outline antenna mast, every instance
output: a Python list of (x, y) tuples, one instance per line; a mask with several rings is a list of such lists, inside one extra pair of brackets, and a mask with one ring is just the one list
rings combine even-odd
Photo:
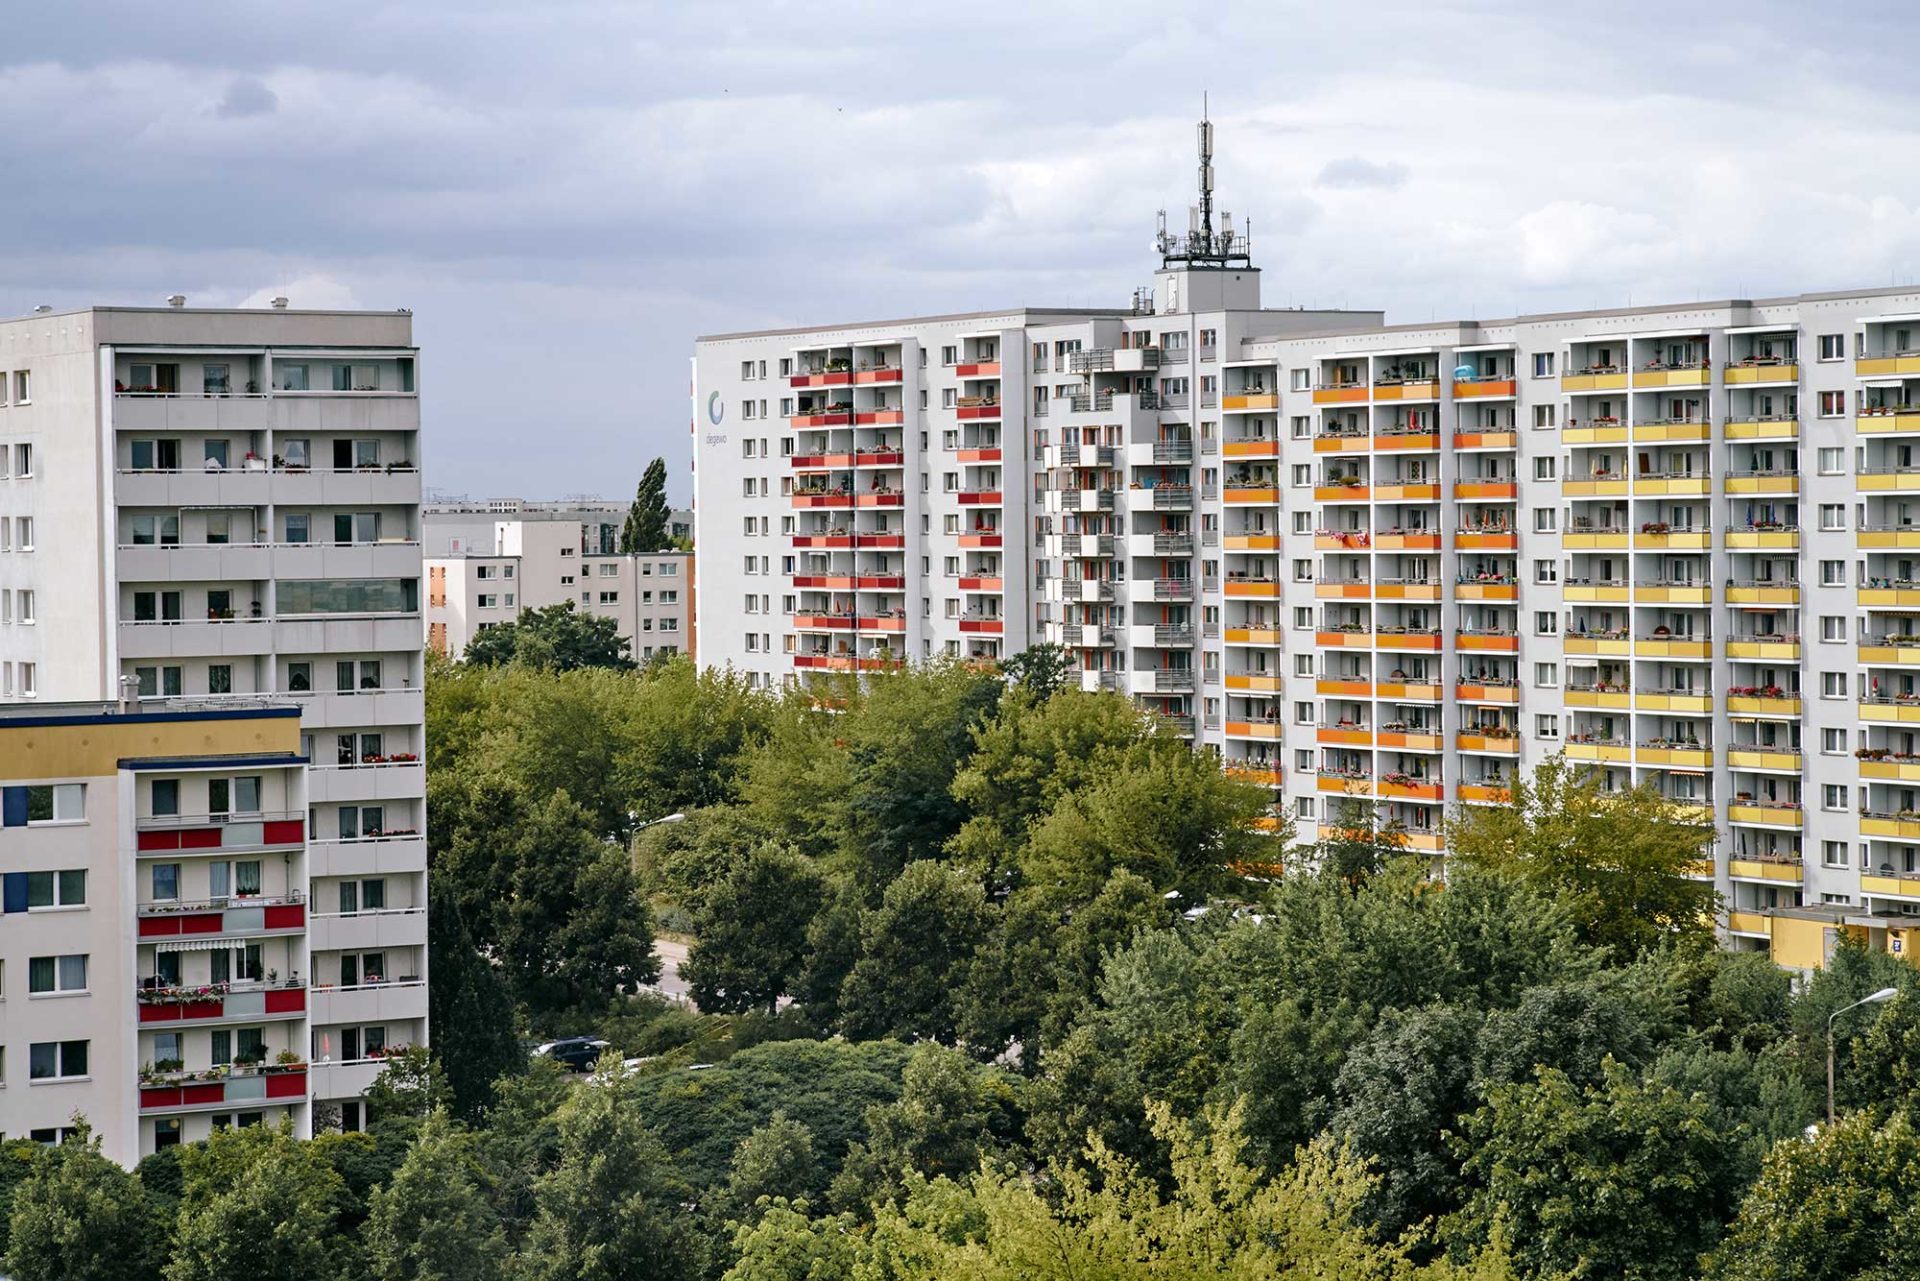
[(1162, 254), (1164, 267), (1179, 265), (1189, 268), (1222, 269), (1233, 267), (1250, 267), (1250, 237), (1233, 230), (1231, 213), (1221, 212), (1219, 231), (1215, 230), (1214, 213), (1213, 132), (1206, 96), (1203, 92), (1203, 116), (1197, 127), (1199, 204), (1191, 210), (1189, 231), (1184, 237), (1167, 231), (1165, 211), (1160, 211), (1155, 246)]

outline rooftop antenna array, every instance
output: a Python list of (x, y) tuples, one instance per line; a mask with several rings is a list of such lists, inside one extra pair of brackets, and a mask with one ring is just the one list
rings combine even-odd
[(1203, 117), (1198, 126), (1198, 172), (1199, 204), (1190, 207), (1188, 231), (1181, 235), (1168, 232), (1165, 209), (1159, 211), (1155, 248), (1162, 254), (1164, 266), (1182, 265), (1192, 268), (1224, 269), (1235, 266), (1250, 267), (1250, 236), (1234, 232), (1231, 212), (1220, 211), (1219, 230), (1215, 229), (1213, 191), (1213, 131), (1204, 94)]

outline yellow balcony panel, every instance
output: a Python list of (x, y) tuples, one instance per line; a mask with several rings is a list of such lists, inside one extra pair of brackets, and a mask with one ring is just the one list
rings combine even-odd
[(1376, 791), (1379, 796), (1415, 800), (1439, 801), (1443, 799), (1443, 787), (1441, 783), (1412, 778), (1403, 780), (1384, 777), (1378, 782)]
[(1571, 480), (1564, 482), (1562, 487), (1563, 495), (1568, 498), (1607, 497), (1618, 497), (1628, 495), (1630, 483), (1623, 477), (1618, 478)]
[(1233, 458), (1278, 458), (1280, 453), (1280, 443), (1277, 439), (1253, 439), (1227, 440), (1222, 443), (1222, 452), (1224, 457)]
[(1637, 584), (1634, 589), (1634, 601), (1643, 604), (1707, 605), (1711, 602), (1711, 587), (1706, 585), (1679, 585)]
[(1570, 532), (1563, 536), (1563, 547), (1567, 550), (1624, 550), (1629, 546), (1630, 536), (1626, 529), (1605, 531), (1595, 530), (1578, 530)]
[(1418, 684), (1389, 680), (1378, 684), (1375, 689), (1380, 699), (1413, 702), (1440, 702), (1442, 697), (1441, 687), (1436, 684)]
[(1863, 472), (1856, 475), (1856, 490), (1862, 492), (1905, 492), (1920, 491), (1920, 471), (1880, 471), (1876, 472)]
[(1518, 737), (1513, 735), (1500, 736), (1474, 733), (1464, 731), (1456, 735), (1456, 744), (1459, 751), (1508, 756), (1518, 756), (1520, 749)]
[(1682, 714), (1704, 715), (1712, 711), (1713, 701), (1712, 696), (1697, 694), (1643, 692), (1634, 694), (1633, 704), (1636, 710), (1644, 712), (1664, 712)]
[(1362, 728), (1344, 727), (1319, 727), (1316, 732), (1316, 741), (1321, 744), (1345, 746), (1369, 747), (1373, 742), (1373, 736), (1371, 731)]
[(1478, 481), (1464, 481), (1455, 483), (1453, 494), (1456, 501), (1482, 500), (1507, 501), (1516, 499), (1518, 495), (1518, 486), (1516, 482)]
[[(1714, 864), (1710, 858), (1697, 860), (1683, 866), (1681, 874), (1691, 879), (1711, 882), (1714, 878)], [(1685, 811), (1699, 808), (1675, 801), (1675, 809)]]
[[(1860, 883), (1863, 892), (1876, 897), (1920, 901), (1920, 877), (1877, 874), (1862, 876)], [(1863, 831), (1867, 825), (1863, 822)]]
[(1712, 425), (1708, 422), (1635, 423), (1631, 430), (1631, 438), (1636, 442), (1658, 442), (1669, 441), (1682, 442), (1707, 440), (1710, 435)]
[(1800, 533), (1798, 529), (1743, 529), (1730, 529), (1726, 534), (1724, 541), (1726, 548), (1733, 550), (1797, 550), (1800, 545)]
[(1703, 749), (1668, 747), (1652, 747), (1642, 746), (1638, 753), (1638, 763), (1644, 766), (1658, 766), (1670, 768), (1710, 769), (1713, 763), (1711, 752)]
[(1244, 598), (1277, 599), (1280, 594), (1279, 584), (1269, 580), (1227, 578), (1224, 584), (1224, 594), (1229, 598)]
[(1511, 531), (1491, 530), (1458, 530), (1455, 536), (1455, 546), (1457, 551), (1478, 550), (1516, 550), (1518, 545), (1517, 534)]
[(1798, 585), (1735, 585), (1727, 588), (1725, 598), (1727, 604), (1754, 605), (1797, 605), (1801, 599)]
[(1440, 488), (1439, 484), (1408, 483), (1406, 484), (1381, 484), (1374, 486), (1374, 497), (1376, 501), (1384, 502), (1397, 501), (1437, 501), (1440, 496)]
[(1518, 686), (1469, 681), (1462, 681), (1455, 685), (1455, 697), (1458, 702), (1504, 705), (1518, 704)]
[(1723, 425), (1723, 438), (1730, 440), (1757, 439), (1797, 439), (1799, 435), (1799, 425), (1797, 419), (1765, 418), (1727, 419)]
[(1267, 645), (1277, 645), (1281, 643), (1283, 634), (1281, 629), (1265, 627), (1227, 627), (1225, 631), (1225, 640), (1229, 643)]
[(1724, 484), (1724, 492), (1730, 495), (1756, 495), (1797, 494), (1799, 490), (1799, 479), (1797, 475), (1755, 475), (1751, 476), (1728, 476)]
[(1730, 659), (1769, 661), (1798, 661), (1801, 647), (1797, 641), (1773, 640), (1728, 640), (1725, 644), (1726, 656)]
[[(1804, 881), (1804, 868), (1798, 860), (1788, 861), (1730, 858), (1728, 862), (1728, 874), (1731, 879), (1775, 884), (1798, 885)], [(1737, 805), (1730, 808), (1730, 822), (1754, 822), (1755, 820), (1735, 815), (1735, 811), (1756, 809)]]
[(1865, 377), (1880, 377), (1902, 375), (1920, 375), (1920, 355), (1904, 355), (1856, 358), (1856, 376)]
[(1321, 648), (1372, 648), (1373, 636), (1369, 630), (1321, 630), (1316, 633), (1316, 644)]
[(1368, 435), (1324, 434), (1314, 437), (1313, 448), (1315, 453), (1332, 453), (1365, 452), (1372, 446)]
[(1277, 487), (1240, 487), (1228, 486), (1223, 491), (1223, 501), (1230, 505), (1277, 505), (1279, 501), (1279, 491)]
[(1269, 692), (1279, 692), (1283, 689), (1282, 678), (1276, 675), (1247, 673), (1228, 673), (1225, 677), (1225, 687), (1230, 690)]
[(1380, 730), (1375, 736), (1376, 745), (1382, 748), (1436, 753), (1444, 750), (1444, 738), (1436, 733)]
[(1366, 698), (1372, 697), (1373, 687), (1371, 682), (1362, 680), (1319, 679), (1316, 683), (1316, 693), (1325, 696), (1340, 696)]
[(1635, 370), (1631, 381), (1636, 389), (1679, 387), (1703, 387), (1709, 385), (1711, 380), (1711, 369), (1672, 369), (1650, 370)]
[(1563, 701), (1567, 707), (1574, 708), (1625, 710), (1631, 706), (1631, 695), (1627, 691), (1568, 688), (1564, 692)]
[(1441, 542), (1440, 535), (1436, 533), (1401, 533), (1381, 533), (1374, 540), (1373, 546), (1378, 550), (1387, 551), (1439, 550)]
[(1351, 777), (1340, 775), (1320, 774), (1317, 779), (1317, 788), (1318, 792), (1360, 796), (1372, 795), (1372, 779), (1362, 777)]
[(1762, 912), (1728, 911), (1728, 933), (1753, 937), (1766, 937), (1770, 936), (1769, 918)]
[(1582, 424), (1564, 427), (1561, 434), (1562, 444), (1570, 446), (1626, 443), (1629, 438), (1629, 428), (1625, 423), (1611, 422)]
[(1518, 584), (1512, 583), (1469, 582), (1455, 585), (1455, 598), (1459, 600), (1498, 601), (1516, 601), (1518, 597)]
[(1916, 638), (1916, 643), (1896, 644), (1861, 644), (1857, 649), (1857, 658), (1862, 664), (1901, 666), (1911, 666), (1920, 665), (1920, 638)]
[(1519, 646), (1517, 634), (1501, 632), (1481, 632), (1455, 631), (1455, 646), (1458, 651), (1517, 653)]
[(1282, 737), (1282, 726), (1277, 722), (1229, 720), (1224, 724), (1227, 737), (1243, 738), (1258, 740), (1276, 740)]
[(1877, 723), (1920, 724), (1920, 699), (1862, 699), (1859, 705), (1859, 716), (1862, 721)]
[(1774, 750), (1761, 747), (1734, 747), (1727, 750), (1729, 768), (1769, 772), (1797, 773), (1801, 767), (1801, 754), (1795, 751)]
[(1629, 763), (1631, 759), (1631, 749), (1625, 745), (1587, 742), (1568, 742), (1565, 747), (1565, 754), (1568, 760), (1598, 763)]
[[(1858, 822), (1862, 836), (1901, 840), (1920, 840), (1920, 815), (1906, 814), (1874, 814), (1861, 817)], [(1862, 876), (1862, 889), (1869, 893), (1882, 892), (1868, 888), (1867, 881), (1874, 878)], [(1920, 884), (1910, 879), (1907, 884)]]
[(1253, 411), (1278, 409), (1279, 397), (1277, 393), (1226, 395), (1222, 397), (1221, 406), (1224, 411)]
[(1630, 656), (1633, 651), (1633, 641), (1624, 637), (1604, 637), (1592, 635), (1568, 635), (1563, 638), (1562, 649), (1567, 654), (1622, 657)]
[[(1752, 826), (1799, 830), (1804, 826), (1804, 812), (1797, 806), (1741, 803), (1736, 800), (1728, 809), (1728, 822)], [(1801, 881), (1801, 866), (1798, 861), (1784, 864), (1757, 860), (1733, 860), (1729, 867), (1730, 875), (1739, 878), (1797, 882)], [(1771, 869), (1771, 873), (1739, 869)]]
[(1785, 696), (1773, 697), (1754, 695), (1729, 694), (1725, 701), (1725, 710), (1731, 715), (1748, 715), (1770, 717), (1798, 717), (1802, 711), (1802, 700), (1796, 696)]
[(1561, 378), (1561, 391), (1571, 393), (1596, 392), (1614, 390), (1624, 390), (1628, 384), (1628, 377), (1624, 371), (1616, 372), (1563, 374)]
[(1783, 362), (1733, 365), (1724, 368), (1722, 375), (1723, 384), (1730, 386), (1739, 386), (1794, 383), (1798, 380), (1797, 362)]
[(1857, 767), (1859, 775), (1864, 778), (1892, 781), (1920, 782), (1920, 759), (1897, 759), (1889, 757), (1882, 759), (1861, 759)]
[(1413, 431), (1391, 430), (1376, 432), (1372, 438), (1375, 452), (1431, 452), (1440, 449), (1440, 437), (1437, 427), (1430, 430)]
[(1631, 589), (1627, 584), (1569, 584), (1562, 589), (1563, 602), (1572, 603), (1625, 603), (1630, 599)]
[(1711, 657), (1711, 643), (1707, 641), (1665, 637), (1642, 637), (1635, 640), (1633, 651), (1635, 656), (1641, 658), (1672, 658), (1703, 659)]
[(1857, 591), (1858, 605), (1912, 609), (1920, 607), (1920, 587), (1888, 587), (1884, 588), (1864, 588)]
[(1633, 545), (1636, 550), (1705, 550), (1711, 547), (1711, 533), (1706, 530), (1663, 530), (1655, 529), (1636, 531), (1633, 536)]
[(1315, 388), (1312, 392), (1312, 402), (1317, 405), (1364, 404), (1368, 399), (1369, 388), (1363, 384), (1351, 385), (1327, 386)]
[(1375, 587), (1374, 598), (1380, 600), (1402, 600), (1422, 602), (1434, 602), (1441, 599), (1441, 586), (1437, 583), (1400, 583), (1382, 582)]
[(1657, 476), (1636, 477), (1633, 483), (1633, 493), (1637, 496), (1707, 496), (1711, 491), (1711, 481), (1707, 475), (1663, 477)]
[(1855, 545), (1861, 549), (1920, 549), (1920, 525), (1908, 528), (1862, 529), (1856, 532)]
[(1869, 407), (1856, 417), (1856, 433), (1861, 434), (1920, 434), (1920, 411), (1911, 412), (1904, 410), (1878, 411)]
[(1277, 534), (1228, 534), (1223, 536), (1222, 543), (1223, 548), (1228, 551), (1267, 551), (1278, 550), (1281, 541)]
[(1327, 550), (1366, 551), (1371, 545), (1371, 538), (1368, 533), (1359, 531), (1345, 533), (1333, 532), (1323, 532), (1315, 535), (1314, 545), (1317, 550)]
[(1373, 391), (1374, 402), (1393, 401), (1424, 401), (1438, 399), (1439, 385), (1437, 379), (1393, 384), (1375, 384)]
[(1512, 797), (1511, 790), (1503, 786), (1484, 784), (1469, 784), (1463, 783), (1456, 786), (1456, 796), (1461, 802), (1487, 804), (1507, 804), (1511, 802)]
[(1444, 851), (1444, 838), (1441, 833), (1433, 831), (1410, 831), (1402, 833), (1401, 838), (1406, 849), (1430, 853), (1439, 853)]

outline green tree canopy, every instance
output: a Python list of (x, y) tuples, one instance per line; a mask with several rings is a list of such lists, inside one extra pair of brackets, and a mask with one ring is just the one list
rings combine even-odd
[(824, 881), (803, 858), (773, 846), (759, 846), (738, 857), (704, 896), (696, 918), (696, 937), (682, 973), (699, 1008), (710, 1012), (774, 1011), (779, 1000), (795, 989), (807, 959), (807, 932), (825, 897)]
[(995, 924), (980, 885), (966, 872), (947, 864), (923, 860), (909, 865), (887, 885), (881, 904), (866, 914), (861, 925), (860, 951), (839, 998), (846, 1032), (857, 1037), (924, 1037), (950, 1044), (956, 1039), (961, 1010), (960, 993), (968, 964)]
[(166, 1224), (137, 1178), (100, 1154), (98, 1140), (83, 1129), (58, 1147), (42, 1149), (14, 1193), (5, 1261), (7, 1274), (18, 1281), (146, 1281), (156, 1275), (164, 1259), (167, 1236)]
[(379, 1281), (492, 1281), (502, 1275), (508, 1247), (498, 1216), (484, 1194), (485, 1175), (478, 1163), (471, 1137), (460, 1131), (443, 1110), (428, 1116), (404, 1159), (387, 1183), (373, 1192), (364, 1236), (369, 1271)]
[(664, 551), (670, 548), (669, 528), (670, 512), (666, 497), (667, 469), (663, 459), (656, 457), (645, 469), (619, 536), (618, 549), (622, 555)]
[(183, 1156), (184, 1195), (166, 1281), (230, 1281), (238, 1276), (254, 1281), (304, 1281), (337, 1275), (352, 1247), (335, 1234), (336, 1217), (346, 1187), (318, 1146), (294, 1139), (288, 1129), (258, 1125), (216, 1132), (203, 1144), (187, 1149)]
[(545, 670), (568, 671), (584, 668), (605, 668), (627, 672), (634, 667), (629, 639), (619, 635), (617, 620), (580, 611), (573, 600), (523, 611), (515, 619), (484, 628), (470, 639), (462, 658), (475, 666), (497, 666), (514, 663)]

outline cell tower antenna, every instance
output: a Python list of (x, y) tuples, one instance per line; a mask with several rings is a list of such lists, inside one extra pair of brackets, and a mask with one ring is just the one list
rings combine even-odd
[(1203, 91), (1203, 115), (1197, 127), (1198, 158), (1197, 179), (1199, 203), (1192, 209), (1189, 230), (1184, 236), (1168, 232), (1162, 210), (1154, 246), (1162, 253), (1164, 266), (1183, 265), (1192, 268), (1222, 269), (1251, 266), (1249, 236), (1233, 231), (1230, 215), (1221, 214), (1217, 230), (1214, 205), (1213, 130), (1210, 118), (1209, 95)]

